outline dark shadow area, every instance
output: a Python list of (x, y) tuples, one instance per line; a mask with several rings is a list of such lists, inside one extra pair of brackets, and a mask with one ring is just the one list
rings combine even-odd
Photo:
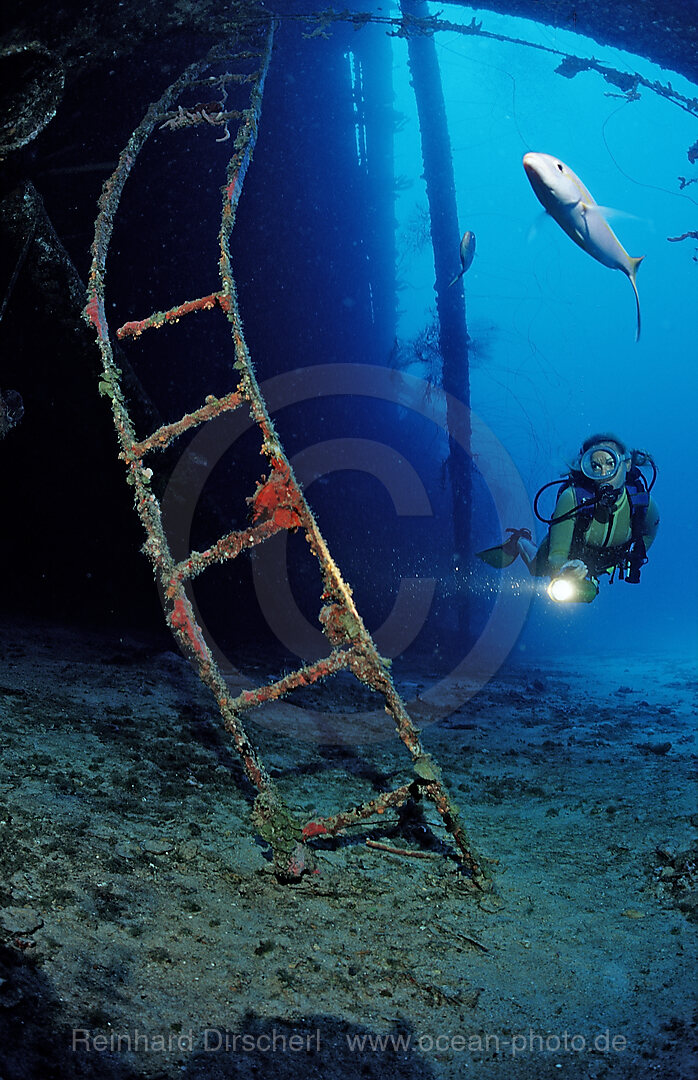
[[(50, 981), (20, 949), (4, 945), (0, 947), (0, 1070), (4, 1080), (133, 1080), (179, 1076), (191, 1080), (242, 1080), (272, 1074), (276, 1080), (295, 1080), (300, 1076), (311, 1080), (425, 1080), (436, 1075), (423, 1054), (411, 1052), (419, 1039), (409, 1024), (395, 1020), (388, 1032), (350, 1023), (326, 1014), (309, 1016), (300, 1023), (248, 1013), (233, 1030), (215, 1026), (196, 1032), (181, 1024), (181, 1030), (146, 1031), (135, 1022), (127, 1031), (112, 1028), (105, 1013), (95, 1005), (85, 1018), (85, 1026), (70, 1028), (61, 1022), (61, 1004)], [(146, 1058), (147, 1066), (142, 1068), (139, 1059)]]
[(300, 1076), (307, 1080), (429, 1080), (436, 1075), (425, 1055), (411, 1052), (411, 1046), (417, 1042), (417, 1036), (411, 1026), (396, 1020), (387, 1034), (363, 1025), (355, 1025), (328, 1015), (311, 1016), (301, 1025), (278, 1019), (261, 1018), (250, 1012), (235, 1031), (213, 1028), (208, 1034), (209, 1051), (194, 1053), (181, 1075), (188, 1080), (250, 1080), (261, 1075), (271, 1075), (277, 1080), (296, 1080)]
[(119, 1059), (105, 1060), (105, 1055), (79, 1056), (71, 1048), (71, 1032), (60, 1023), (61, 1006), (55, 990), (45, 975), (20, 949), (2, 945), (0, 949), (0, 1074), (7, 1080), (95, 1080), (136, 1080), (140, 1073)]

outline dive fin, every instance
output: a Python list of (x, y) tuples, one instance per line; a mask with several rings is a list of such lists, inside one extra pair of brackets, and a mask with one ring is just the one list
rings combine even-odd
[(500, 569), (510, 566), (521, 553), (519, 549), (519, 541), (523, 539), (529, 542), (533, 541), (531, 533), (527, 528), (516, 529), (507, 527), (507, 532), (511, 534), (502, 544), (476, 553), (479, 558), (492, 567)]
[(514, 562), (518, 555), (516, 548), (512, 551), (512, 546), (510, 540), (503, 544), (476, 553), (477, 557), (490, 566), (499, 569), (505, 568), (509, 566)]

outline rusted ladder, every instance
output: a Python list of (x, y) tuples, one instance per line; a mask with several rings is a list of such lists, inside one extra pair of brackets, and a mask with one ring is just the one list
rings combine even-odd
[[(96, 224), (85, 318), (95, 328), (103, 363), (100, 390), (109, 397), (128, 482), (133, 486), (136, 508), (147, 535), (145, 548), (161, 584), (167, 621), (179, 644), (194, 663), (203, 682), (211, 689), (247, 775), (258, 791), (252, 818), (260, 834), (271, 845), (278, 875), (297, 879), (310, 864), (306, 842), (314, 837), (332, 835), (418, 796), (430, 798), (451, 834), (473, 887), (487, 889), (488, 877), (471, 848), (457, 809), (443, 784), (438, 766), (422, 747), (418, 731), (392, 681), (387, 662), (380, 655), (354, 604), (351, 591), (333, 560), (272, 425), (245, 342), (229, 255), (229, 243), (244, 179), (256, 141), (265, 79), (271, 59), (274, 27), (269, 24), (245, 39), (235, 52), (214, 53), (191, 67), (153, 104), (121, 154), (116, 170), (103, 187)], [(220, 307), (229, 321), (234, 349), (235, 388), (222, 397), (208, 396), (198, 409), (140, 439), (136, 434), (123, 393), (105, 313), (105, 265), (116, 211), (126, 182), (140, 150), (155, 129), (167, 127), (174, 131), (202, 124), (215, 124), (225, 140), (231, 123), (237, 123), (223, 196), (220, 232), (220, 290), (118, 328), (117, 338), (137, 338), (146, 330), (178, 321), (186, 314)], [(345, 669), (380, 694), (412, 759), (413, 777), (409, 782), (366, 803), (330, 817), (315, 818), (302, 825), (289, 810), (261, 762), (243, 727), (242, 713)], [(274, 681), (232, 697), (195, 615), (184, 586), (211, 565), (231, 559), (283, 530), (302, 530), (321, 568), (323, 587), (320, 621), (331, 648), (327, 657)], [(268, 471), (252, 496), (250, 527), (227, 533), (205, 551), (192, 551), (181, 562), (174, 559), (163, 528), (161, 504), (151, 489), (152, 470), (144, 462), (153, 451), (167, 449), (178, 436), (227, 412), (245, 407), (261, 432)], [(250, 87), (247, 108), (225, 112), (225, 86)], [(179, 99), (203, 88), (222, 94), (223, 102), (183, 106)], [(205, 72), (222, 63), (239, 71), (207, 76)]]

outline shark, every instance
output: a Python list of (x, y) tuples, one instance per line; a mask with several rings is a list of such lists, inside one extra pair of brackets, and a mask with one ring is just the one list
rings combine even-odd
[(636, 341), (640, 339), (641, 323), (640, 301), (636, 283), (637, 269), (645, 256), (633, 257), (628, 254), (605, 219), (604, 208), (598, 205), (578, 176), (561, 160), (547, 153), (529, 152), (523, 156), (523, 166), (535, 194), (544, 208), (570, 238), (590, 256), (609, 268), (620, 270), (628, 277), (635, 295), (637, 318)]

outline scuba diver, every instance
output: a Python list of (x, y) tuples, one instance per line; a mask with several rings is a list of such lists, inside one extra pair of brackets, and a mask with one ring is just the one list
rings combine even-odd
[[(551, 576), (547, 594), (557, 602), (591, 602), (599, 592), (598, 577), (607, 573), (611, 583), (616, 575), (630, 583), (639, 583), (641, 567), (647, 562), (647, 551), (655, 538), (659, 523), (658, 509), (650, 493), (656, 479), (657, 469), (651, 455), (643, 451), (629, 450), (616, 435), (598, 434), (585, 440), (565, 479), (548, 482), (537, 493), (534, 502), (536, 516), (549, 526), (548, 535), (539, 548), (535, 547), (528, 529), (506, 529), (511, 535), (503, 544), (477, 553), (488, 565), (499, 568), (511, 565), (520, 555), (533, 577)], [(538, 501), (544, 490), (555, 485), (560, 485), (552, 518), (545, 518), (538, 512)], [(649, 484), (641, 471), (645, 466), (652, 469), (652, 477)]]

